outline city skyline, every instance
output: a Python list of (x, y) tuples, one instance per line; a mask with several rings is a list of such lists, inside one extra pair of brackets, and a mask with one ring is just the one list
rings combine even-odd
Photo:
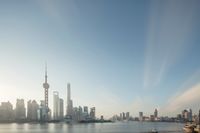
[(67, 93), (67, 83), (71, 83), (71, 96), (73, 100), (73, 105), (96, 107), (98, 117), (102, 115), (107, 118), (113, 115), (127, 110), (131, 115), (138, 116), (138, 112), (145, 111), (148, 116), (157, 108), (160, 115), (176, 115), (182, 110), (188, 108), (192, 108), (194, 113), (198, 112), (200, 105), (199, 101), (200, 87), (200, 63), (199, 58), (200, 40), (199, 36), (200, 32), (200, 2), (197, 0), (187, 1), (183, 0), (171, 1), (158, 1), (154, 0), (128, 1), (122, 3), (118, 0), (84, 1), (79, 0), (55, 1), (12, 1), (0, 1), (0, 14), (1, 18), (0, 25), (0, 87), (0, 102), (10, 101), (14, 106), (17, 98), (22, 98), (27, 102), (34, 99), (39, 103), (40, 100), (44, 100), (44, 89), (42, 85), (44, 82), (44, 62), (46, 61), (48, 65), (49, 101), (49, 107), (53, 110), (53, 91), (59, 92), (59, 97), (64, 100), (64, 109), (66, 109)]
[[(79, 111), (76, 109), (79, 109), (81, 107), (81, 113), (83, 108), (83, 114), (85, 111), (85, 107), (88, 113), (88, 106), (82, 105), (82, 106), (73, 107), (73, 101), (71, 98), (71, 87), (70, 83), (67, 83), (67, 90), (66, 99), (67, 99), (65, 103), (66, 103), (66, 107), (64, 107), (64, 101), (63, 99), (59, 97), (59, 92), (57, 91), (53, 91), (53, 104), (52, 102), (53, 108), (49, 108), (48, 106), (48, 102), (49, 96), (48, 92), (46, 92), (46, 88), (50, 88), (48, 87), (50, 86), (47, 81), (47, 65), (45, 62), (45, 82), (43, 83), (44, 93), (44, 98), (39, 100), (40, 101), (40, 105), (43, 105), (48, 108), (49, 112), (48, 110), (47, 113), (50, 113), (49, 120), (62, 120), (66, 117), (68, 118), (72, 117), (74, 120), (74, 113), (77, 114), (73, 111)], [(32, 114), (31, 115), (30, 110), (32, 111), (33, 110), (30, 105), (31, 104), (36, 107), (36, 110), (39, 109), (39, 102), (37, 105), (37, 100), (33, 99), (29, 99), (26, 103), (23, 98), (21, 99), (16, 99), (16, 105), (22, 105), (22, 107), (12, 106), (15, 105), (11, 103), (11, 105), (13, 108), (13, 110), (17, 110), (19, 111), (15, 113), (17, 113), (21, 112), (22, 118), (21, 118), (19, 114), (19, 119), (16, 116), (16, 120), (23, 120), (27, 119), (28, 120), (36, 120), (29, 117), (31, 117), (35, 118), (35, 115), (37, 114)], [(139, 117), (131, 115), (132, 121), (134, 117), (134, 120), (138, 118), (140, 122), (144, 120), (140, 120), (141, 113), (142, 113), (142, 117), (149, 119), (152, 121), (156, 118), (158, 118), (158, 111), (156, 107), (155, 110), (153, 114), (146, 114), (144, 115), (145, 112), (139, 112)], [(126, 115), (124, 112), (120, 113), (119, 121), (120, 120), (129, 120), (129, 116), (130, 116), (129, 112), (126, 112)], [(8, 101), (1, 101), (1, 105), (6, 105), (4, 104), (10, 103), (9, 99)], [(97, 118), (98, 119), (102, 117), (102, 119), (104, 115), (102, 114), (98, 117), (95, 116), (96, 113), (95, 113), (93, 118)], [(110, 115), (108, 119), (112, 119), (114, 120), (114, 116), (119, 115), (115, 114), (111, 114), (113, 115), (113, 119)], [(167, 119), (170, 118), (166, 113), (164, 116), (159, 116), (164, 118), (167, 117)], [(95, 109), (95, 107), (92, 107), (91, 110)], [(155, 116), (155, 118), (150, 118), (152, 117), (150, 116)], [(172, 116), (172, 118), (175, 118), (176, 116)], [(187, 108), (187, 110), (192, 110), (188, 108)], [(177, 115), (177, 119), (179, 114), (175, 114)], [(75, 121), (78, 121), (79, 118), (75, 118), (78, 119)], [(121, 114), (123, 114), (123, 118), (121, 115)], [(186, 109), (182, 110), (185, 111), (186, 111)], [(44, 84), (48, 84), (48, 85), (44, 85)], [(40, 119), (37, 120), (40, 121)], [(128, 115), (128, 119), (127, 118)]]
[(193, 122), (191, 121), (199, 123), (198, 122), (198, 115), (200, 115), (200, 111), (199, 114), (193, 114), (193, 113), (192, 109), (184, 109), (175, 116), (171, 117), (167, 116), (168, 115), (163, 116), (159, 115), (157, 108), (151, 115), (144, 115), (144, 112), (139, 112), (139, 116), (134, 116), (130, 115), (130, 112), (122, 112), (118, 115), (116, 114), (112, 116), (109, 120), (105, 120), (103, 114), (99, 117), (96, 116), (96, 111), (95, 107), (91, 107), (89, 113), (88, 110), (88, 106), (71, 107), (74, 109), (69, 109), (70, 106), (67, 106), (67, 111), (65, 115), (64, 112), (63, 99), (59, 98), (59, 93), (55, 91), (53, 94), (54, 95), (53, 112), (50, 111), (51, 116), (49, 116), (47, 121), (42, 118), (41, 120), (41, 108), (43, 111), (45, 104), (43, 101), (40, 105), (34, 100), (29, 100), (27, 103), (27, 107), (25, 107), (25, 103), (24, 99), (16, 99), (16, 106), (14, 109), (12, 104), (8, 101), (9, 102), (1, 102), (0, 109), (0, 115), (1, 117), (0, 122), (63, 122), (63, 121), (68, 123), (75, 122), (84, 123), (84, 122), (88, 123), (93, 122), (109, 122), (114, 121), (112, 122), (119, 121), (141, 121), (162, 122)]

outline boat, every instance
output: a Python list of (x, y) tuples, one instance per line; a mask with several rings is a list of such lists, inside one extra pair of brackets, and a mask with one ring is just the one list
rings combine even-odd
[(199, 133), (200, 127), (200, 125), (198, 125), (194, 128), (194, 132)]
[(195, 133), (195, 131), (196, 125), (192, 124), (187, 124), (183, 127), (183, 131), (186, 133)]
[(157, 133), (159, 132), (155, 129), (153, 129), (152, 128), (151, 133)]

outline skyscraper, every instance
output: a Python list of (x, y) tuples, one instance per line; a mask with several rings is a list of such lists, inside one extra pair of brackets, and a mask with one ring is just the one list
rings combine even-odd
[(128, 112), (126, 112), (126, 120), (129, 120), (130, 118), (130, 113)]
[(32, 104), (30, 99), (27, 103), (27, 119), (30, 120), (31, 119), (32, 109)]
[(42, 100), (41, 101), (39, 108), (37, 112), (38, 116), (38, 120), (44, 122), (48, 121), (49, 118), (48, 113), (49, 109), (45, 106), (45, 102), (46, 101)]
[(85, 120), (89, 119), (88, 108), (89, 107), (85, 106), (83, 108), (82, 119)]
[(154, 114), (154, 118), (157, 118), (158, 116), (158, 111), (159, 110), (155, 109)]
[(39, 108), (39, 106), (35, 100), (31, 101), (30, 99), (27, 104), (27, 119), (31, 121), (36, 121), (37, 119), (37, 111)]
[(64, 104), (63, 99), (59, 98), (59, 93), (56, 91), (54, 91), (53, 94), (53, 119), (56, 120), (62, 120), (64, 115), (63, 110), (63, 102)]
[(16, 118), (15, 116), (16, 120), (24, 120), (26, 117), (26, 111), (24, 101), (24, 99), (17, 99), (15, 112)]
[(72, 118), (74, 121), (78, 121), (79, 110), (78, 107), (74, 107), (73, 110), (73, 114)]
[(182, 112), (182, 117), (184, 120), (185, 121), (189, 121), (189, 117), (190, 115), (189, 110), (184, 109)]
[(81, 106), (79, 106), (78, 110), (79, 114), (78, 113), (78, 118), (79, 122), (81, 120), (83, 120), (83, 110)]
[(56, 91), (54, 91), (53, 94), (53, 118), (54, 120), (58, 120), (59, 118), (59, 111), (60, 113), (59, 106), (59, 101), (60, 103), (59, 98), (59, 93)]
[(83, 107), (83, 112), (87, 114), (88, 116), (88, 107), (86, 106)]
[(96, 114), (95, 111), (95, 107), (92, 107), (90, 110), (90, 116), (92, 120), (95, 120), (96, 119), (95, 114)]
[(125, 120), (126, 119), (125, 114), (126, 113), (122, 112), (122, 116), (123, 118), (121, 119)]
[(192, 109), (189, 109), (189, 121), (192, 121), (192, 115), (193, 117), (192, 113)]
[(64, 117), (64, 103), (63, 99), (60, 98), (59, 101), (60, 101), (59, 104), (60, 111), (59, 114), (59, 118), (61, 121)]
[(70, 83), (68, 83), (67, 86), (67, 101), (68, 103), (71, 99), (71, 96)]
[(120, 115), (120, 120), (123, 120), (123, 117), (121, 112)]
[(2, 102), (0, 108), (0, 121), (7, 121), (5, 122), (10, 121), (14, 120), (14, 112), (12, 104), (8, 101), (9, 102)]
[(143, 121), (143, 112), (139, 112), (139, 121)]
[(68, 83), (67, 86), (67, 115), (72, 117), (73, 115), (73, 101), (71, 99), (71, 92), (70, 83)]

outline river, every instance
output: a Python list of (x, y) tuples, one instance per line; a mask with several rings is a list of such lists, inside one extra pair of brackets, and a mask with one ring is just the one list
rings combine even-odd
[(182, 131), (183, 124), (177, 123), (157, 122), (116, 122), (114, 123), (98, 123), (80, 124), (76, 124), (56, 123), (36, 124), (27, 123), (23, 124), (12, 123), (8, 124), (0, 124), (0, 133), (140, 133), (149, 132), (153, 129), (155, 129), (159, 132), (163, 132), (164, 133), (166, 132), (181, 133)]

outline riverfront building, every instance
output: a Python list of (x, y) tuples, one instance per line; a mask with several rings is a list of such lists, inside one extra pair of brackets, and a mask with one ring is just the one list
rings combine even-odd
[(31, 121), (35, 121), (38, 120), (37, 113), (37, 112), (39, 108), (39, 106), (35, 100), (31, 101), (30, 99), (27, 103), (27, 120)]

